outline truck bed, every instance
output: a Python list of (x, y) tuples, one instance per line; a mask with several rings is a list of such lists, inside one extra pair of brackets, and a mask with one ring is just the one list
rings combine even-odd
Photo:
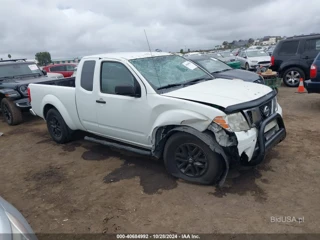
[(61, 79), (49, 81), (37, 83), (35, 84), (48, 85), (53, 85), (60, 86), (71, 87), (75, 88), (75, 77), (71, 77), (67, 78)]

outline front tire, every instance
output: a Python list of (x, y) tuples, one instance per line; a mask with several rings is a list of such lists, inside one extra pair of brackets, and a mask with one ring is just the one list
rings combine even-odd
[(72, 137), (72, 132), (70, 128), (68, 127), (60, 113), (55, 109), (50, 109), (48, 112), (46, 117), (47, 125), (48, 130), (51, 136), (54, 141), (60, 144), (66, 143), (70, 141)]
[(168, 172), (172, 175), (178, 178), (191, 182), (201, 184), (213, 184), (219, 179), (222, 174), (223, 170), (223, 161), (222, 156), (211, 150), (209, 146), (198, 138), (190, 134), (186, 133), (179, 132), (171, 136), (166, 143), (164, 151), (164, 161)]
[(245, 68), (248, 72), (250, 69), (249, 64), (247, 62), (245, 65)]
[(302, 69), (295, 67), (293, 67), (286, 70), (283, 75), (283, 80), (286, 86), (291, 87), (298, 87), (299, 85), (300, 78), (306, 79), (305, 78), (305, 74)]
[(1, 107), (2, 113), (8, 125), (16, 125), (20, 124), (23, 120), (21, 111), (11, 100), (4, 98), (1, 102)]

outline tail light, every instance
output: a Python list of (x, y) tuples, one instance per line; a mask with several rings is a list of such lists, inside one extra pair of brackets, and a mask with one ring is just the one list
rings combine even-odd
[(316, 78), (317, 74), (317, 66), (314, 64), (312, 64), (310, 68), (310, 78)]
[(274, 56), (271, 56), (271, 65), (272, 67), (275, 63), (275, 59)]
[(27, 90), (29, 102), (31, 103), (31, 92), (29, 87), (28, 86)]

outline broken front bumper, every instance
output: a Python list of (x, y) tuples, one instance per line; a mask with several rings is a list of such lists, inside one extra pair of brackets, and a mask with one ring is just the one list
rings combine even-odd
[(242, 133), (236, 134), (238, 139), (238, 147), (240, 159), (241, 163), (245, 165), (256, 165), (262, 162), (266, 154), (266, 151), (273, 147), (286, 138), (286, 131), (282, 116), (278, 113), (275, 113), (268, 118), (263, 121), (257, 129), (252, 129), (246, 133)]

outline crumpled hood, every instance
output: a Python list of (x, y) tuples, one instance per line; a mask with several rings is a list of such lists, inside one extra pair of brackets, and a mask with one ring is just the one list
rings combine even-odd
[(248, 57), (248, 60), (253, 61), (259, 61), (257, 62), (264, 61), (271, 61), (271, 57), (269, 56), (261, 56), (257, 57)]
[(234, 80), (230, 81), (225, 79), (218, 78), (216, 79), (210, 80), (189, 86), (163, 94), (161, 95), (178, 98), (190, 100), (212, 104), (214, 104), (225, 108), (233, 105), (251, 101), (260, 98), (269, 93), (273, 90), (267, 86), (259, 84), (247, 82), (240, 80)]

